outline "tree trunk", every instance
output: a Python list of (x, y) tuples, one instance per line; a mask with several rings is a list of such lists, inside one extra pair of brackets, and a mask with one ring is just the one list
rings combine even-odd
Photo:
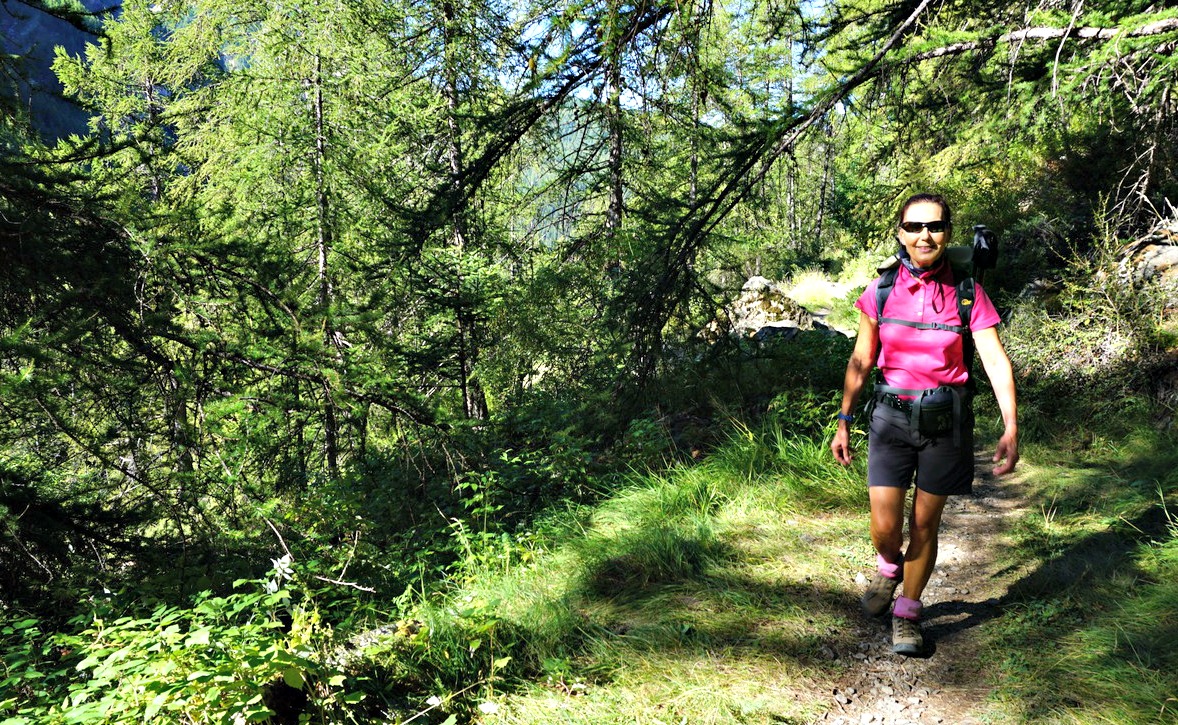
[[(342, 365), (342, 358), (338, 355), (337, 336), (333, 325), (331, 309), (333, 292), (329, 271), (329, 258), (333, 241), (329, 214), (330, 210), (325, 167), (327, 147), (322, 80), (322, 58), (316, 55), (314, 74), (314, 100), (315, 146), (314, 165), (317, 220), (317, 305), (322, 316), (323, 343), (325, 350), (336, 350), (336, 365)], [(339, 459), (339, 424), (332, 386), (325, 375), (323, 387), (324, 454), (329, 478), (336, 479), (340, 478)]]
[[(455, 250), (458, 263), (456, 270), (454, 307), (457, 332), (457, 345), (458, 373), (464, 414), (468, 419), (485, 420), (488, 414), (485, 395), (474, 371), (478, 356), (476, 321), (469, 302), (464, 299), (462, 260), (466, 245), (467, 232), (464, 207), (456, 207), (451, 216), (451, 243)], [(460, 101), (458, 87), (457, 10), (452, 0), (445, 0), (442, 4), (444, 20), (444, 92), (447, 102), (448, 150), (450, 189), (456, 199), (460, 196), (464, 161), (458, 119)]]
[(607, 211), (606, 228), (607, 236), (612, 244), (621, 228), (623, 212), (623, 129), (620, 97), (621, 93), (621, 40), (617, 33), (619, 22), (617, 4), (611, 3), (609, 14), (609, 59), (606, 71), (606, 112), (609, 144), (608, 155), (609, 183), (609, 199)]
[(823, 146), (823, 170), (817, 203), (816, 218), (813, 239), (821, 240), (823, 231), (826, 201), (829, 191), (832, 185), (833, 173), (833, 129), (828, 120), (825, 131), (826, 142)]

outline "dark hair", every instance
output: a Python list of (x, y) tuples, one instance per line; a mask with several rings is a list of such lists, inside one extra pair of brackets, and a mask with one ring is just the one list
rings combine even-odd
[(941, 207), (942, 211), (943, 221), (951, 225), (951, 210), (947, 202), (941, 195), (928, 193), (919, 193), (908, 198), (901, 207), (897, 219), (897, 224), (904, 222), (904, 216), (908, 208), (913, 205), (919, 203), (936, 203)]

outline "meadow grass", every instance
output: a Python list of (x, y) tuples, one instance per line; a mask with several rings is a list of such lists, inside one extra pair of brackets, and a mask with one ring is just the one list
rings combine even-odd
[[(854, 575), (871, 560), (863, 514), (865, 503), (861, 469), (846, 470), (832, 461), (824, 438), (794, 438), (770, 429), (754, 431), (736, 425), (726, 444), (704, 461), (633, 476), (608, 501), (572, 517), (544, 550), (507, 572), (475, 567), (464, 579), (467, 584), (420, 615), (431, 629), (429, 640), (414, 656), (433, 660), (441, 673), (445, 661), (474, 660), (472, 640), (483, 654), (482, 663), (434, 680), (441, 690), (479, 681), (479, 696), (497, 712), (479, 712), (480, 721), (510, 723), (809, 722), (824, 705), (805, 695), (841, 671), (823, 646), (844, 636), (848, 616), (856, 616)], [(513, 658), (496, 669), (494, 659)]]
[(992, 717), (1011, 722), (1077, 723), (1178, 723), (1178, 526), (1173, 515), (1178, 501), (1178, 449), (1173, 436), (1141, 423), (1118, 440), (1092, 436), (1071, 452), (1055, 446), (1029, 446), (1029, 500), (1039, 502), (1014, 526), (1010, 562), (1023, 572), (1004, 601), (1004, 613), (986, 631), (987, 657), (997, 673)]
[(805, 270), (795, 273), (786, 284), (786, 294), (792, 299), (810, 311), (825, 311), (825, 322), (848, 334), (852, 334), (858, 329), (859, 311), (852, 306), (859, 293), (875, 275), (867, 276), (859, 272), (857, 268), (848, 272), (837, 280), (830, 280), (826, 274), (818, 270)]
[(840, 283), (829, 280), (827, 275), (819, 270), (802, 270), (792, 275), (786, 286), (786, 294), (799, 304), (808, 309), (817, 309), (830, 308), (835, 301), (842, 298), (848, 291), (846, 286)]

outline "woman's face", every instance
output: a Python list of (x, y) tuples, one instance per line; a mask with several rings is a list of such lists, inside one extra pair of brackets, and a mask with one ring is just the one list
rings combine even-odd
[(918, 202), (910, 205), (904, 212), (898, 233), (899, 242), (904, 246), (915, 265), (922, 268), (929, 268), (940, 258), (948, 244), (950, 236), (950, 226), (944, 221), (943, 210), (940, 204), (933, 202)]

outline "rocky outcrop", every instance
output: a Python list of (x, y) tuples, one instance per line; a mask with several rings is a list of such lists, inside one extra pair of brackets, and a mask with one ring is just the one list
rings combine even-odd
[(756, 275), (744, 283), (739, 295), (719, 315), (700, 332), (705, 339), (716, 341), (726, 334), (740, 338), (750, 338), (758, 342), (767, 342), (773, 340), (791, 339), (801, 331), (815, 329), (814, 316), (785, 294), (783, 287), (778, 283)]
[(1147, 284), (1157, 284), (1169, 292), (1170, 303), (1178, 304), (1178, 216), (1168, 220), (1164, 220), (1148, 234), (1124, 246), (1120, 251), (1118, 257), (1118, 269), (1123, 279), (1135, 285)]

